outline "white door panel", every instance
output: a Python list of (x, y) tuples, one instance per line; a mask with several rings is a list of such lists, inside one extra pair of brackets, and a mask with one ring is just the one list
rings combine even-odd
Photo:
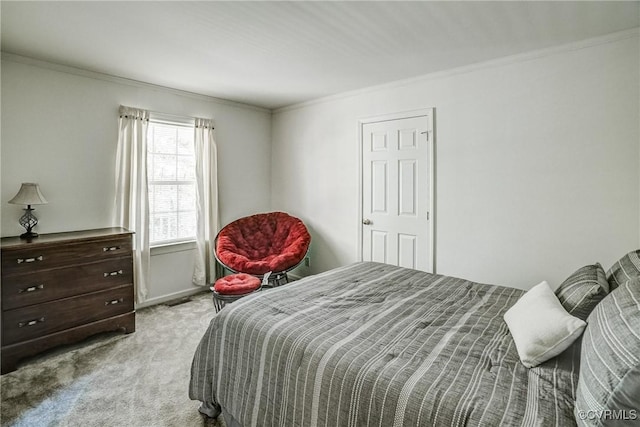
[(362, 212), (363, 216), (362, 233), (362, 260), (369, 260), (428, 271), (433, 270), (431, 249), (432, 245), (430, 228), (431, 180), (429, 140), (432, 120), (430, 115), (362, 123), (362, 164)]
[(404, 267), (416, 269), (417, 267), (417, 262), (416, 243), (418, 237), (413, 235), (399, 234), (398, 237), (398, 265)]
[(387, 250), (388, 245), (387, 242), (387, 233), (388, 232), (370, 229), (371, 237), (371, 261), (379, 262), (384, 263), (388, 263)]

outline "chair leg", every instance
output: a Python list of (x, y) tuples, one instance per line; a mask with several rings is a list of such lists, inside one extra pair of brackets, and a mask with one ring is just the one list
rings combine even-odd
[(278, 274), (274, 275), (273, 275), (269, 277), (270, 286), (272, 287), (276, 287), (289, 283), (289, 281), (288, 276), (286, 272)]
[(288, 274), (286, 272), (282, 274), (280, 278), (279, 278), (281, 282), (280, 285), (289, 283)]
[(220, 309), (221, 311), (225, 304), (225, 302), (221, 300), (220, 300), (214, 296), (213, 297), (213, 303), (216, 313), (220, 312)]

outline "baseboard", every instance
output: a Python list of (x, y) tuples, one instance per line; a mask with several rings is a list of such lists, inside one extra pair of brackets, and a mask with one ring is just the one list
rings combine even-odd
[(175, 300), (210, 291), (206, 286), (201, 288), (194, 288), (176, 292), (158, 297), (148, 299), (142, 303), (136, 304), (136, 309), (139, 309), (155, 305), (161, 304), (166, 302)]

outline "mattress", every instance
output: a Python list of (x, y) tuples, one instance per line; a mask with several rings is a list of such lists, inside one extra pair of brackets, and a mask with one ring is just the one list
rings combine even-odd
[(502, 315), (523, 294), (523, 290), (485, 284), (383, 264), (364, 262), (340, 268), (246, 297), (224, 308), (211, 322), (194, 355), (189, 393), (191, 398), (214, 408), (222, 407), (243, 426), (574, 426), (573, 409), (579, 366), (579, 341), (562, 354), (535, 368), (527, 369), (520, 362), (513, 340)]

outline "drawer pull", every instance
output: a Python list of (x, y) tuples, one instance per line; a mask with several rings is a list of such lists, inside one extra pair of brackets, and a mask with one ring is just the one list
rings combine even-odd
[(27, 326), (33, 326), (39, 323), (43, 323), (45, 321), (45, 317), (41, 317), (41, 318), (28, 321), (20, 322), (18, 323), (18, 327), (21, 328)]
[(124, 298), (118, 298), (120, 299), (116, 299), (109, 301), (105, 302), (105, 306), (119, 304), (124, 302)]
[(120, 249), (122, 247), (118, 246), (113, 246), (111, 247), (103, 247), (103, 252), (115, 251)]
[(37, 256), (39, 257), (29, 258), (18, 258), (17, 261), (18, 264), (25, 263), (31, 263), (37, 261), (41, 261), (43, 260), (43, 256)]
[(121, 275), (123, 274), (123, 270), (119, 270), (117, 271), (107, 272), (103, 273), (104, 277), (114, 276)]
[(32, 292), (43, 289), (44, 288), (44, 284), (38, 284), (40, 285), (36, 285), (28, 287), (23, 289), (19, 289), (18, 292), (19, 293), (27, 293)]

